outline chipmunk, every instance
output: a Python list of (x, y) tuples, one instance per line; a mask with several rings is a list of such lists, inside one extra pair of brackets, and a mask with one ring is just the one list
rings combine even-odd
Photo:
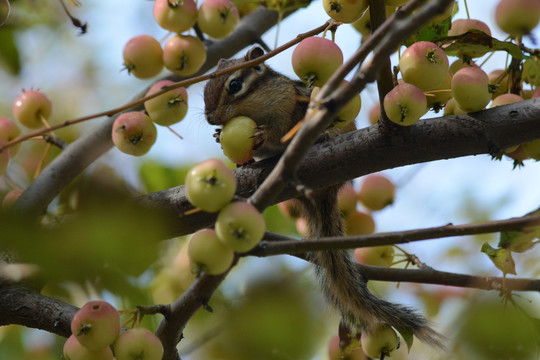
[[(291, 80), (262, 63), (254, 67), (242, 69), (226, 75), (209, 80), (204, 89), (205, 115), (209, 125), (223, 125), (230, 119), (237, 116), (247, 116), (254, 120), (262, 134), (259, 146), (253, 153), (258, 160), (283, 153), (286, 146), (280, 142), (281, 137), (303, 118), (307, 110), (308, 102), (300, 99), (309, 97), (312, 91), (303, 82)], [(425, 318), (405, 306), (394, 304), (378, 298), (368, 290), (365, 277), (347, 250), (314, 251), (306, 255), (309, 261), (313, 263), (325, 297), (342, 315), (342, 324), (350, 334), (355, 333), (368, 332), (378, 323), (386, 323), (398, 329), (410, 329), (419, 339), (436, 347), (442, 347), (442, 336), (429, 327)], [(302, 214), (307, 218), (308, 230), (306, 238), (317, 238), (344, 235), (343, 223), (337, 202), (337, 194), (341, 184), (314, 191), (309, 197), (299, 197), (303, 207)], [(218, 69), (222, 69), (255, 59), (263, 55), (265, 50), (256, 46), (249, 50), (243, 59), (219, 60)], [(353, 124), (340, 129), (330, 128), (324, 137), (333, 137), (357, 128)]]

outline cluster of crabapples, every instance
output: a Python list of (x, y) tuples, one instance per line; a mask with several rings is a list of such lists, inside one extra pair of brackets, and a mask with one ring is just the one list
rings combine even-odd
[(156, 76), (165, 68), (181, 76), (190, 76), (197, 72), (206, 61), (206, 51), (202, 42), (198, 37), (184, 34), (197, 23), (199, 29), (204, 33), (213, 38), (223, 38), (228, 36), (234, 29), (239, 20), (240, 14), (235, 5), (229, 0), (206, 0), (202, 2), (198, 9), (195, 0), (156, 0), (154, 4), (153, 13), (156, 23), (162, 28), (169, 31), (175, 35), (168, 38), (163, 47), (155, 38), (149, 35), (139, 35), (132, 38), (126, 43), (123, 51), (124, 65), (128, 72), (138, 78), (144, 79)]
[[(340, 190), (338, 194), (338, 204), (341, 215), (344, 221), (345, 230), (346, 234), (351, 236), (362, 235), (368, 235), (374, 233), (376, 225), (371, 212), (376, 211), (380, 211), (393, 203), (395, 196), (395, 186), (389, 178), (381, 174), (372, 174), (365, 176), (358, 190), (352, 183), (346, 183)], [(355, 248), (355, 257), (358, 262), (366, 265), (381, 266), (389, 266), (393, 263), (394, 255), (394, 248), (391, 246), (376, 246), (376, 247)], [(302, 207), (298, 199), (290, 199), (278, 204), (280, 211), (288, 218), (296, 222), (297, 231), (302, 235), (307, 235), (306, 221), (302, 215)], [(363, 211), (357, 209), (359, 203), (364, 207)]]
[(196, 232), (190, 237), (188, 244), (188, 255), (196, 273), (203, 272), (210, 275), (218, 275), (226, 272), (233, 264), (235, 257), (235, 253), (244, 253), (254, 248), (262, 240), (265, 230), (265, 222), (261, 213), (252, 205), (245, 201), (232, 201), (237, 187), (235, 174), (220, 160), (212, 158), (204, 161), (192, 167), (186, 176), (185, 187), (186, 196), (190, 203), (201, 210), (212, 213), (218, 212), (214, 228), (203, 229)]
[(160, 340), (151, 331), (140, 327), (125, 329), (121, 329), (119, 312), (111, 305), (104, 301), (90, 301), (81, 307), (72, 318), (71, 327), (72, 334), (64, 344), (63, 355), (66, 360), (161, 360), (164, 350)]

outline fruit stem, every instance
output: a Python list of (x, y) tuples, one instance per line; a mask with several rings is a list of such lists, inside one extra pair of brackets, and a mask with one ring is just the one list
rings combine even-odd
[(183, 139), (183, 138), (179, 133), (174, 130), (169, 126), (166, 127), (174, 134), (181, 139)]

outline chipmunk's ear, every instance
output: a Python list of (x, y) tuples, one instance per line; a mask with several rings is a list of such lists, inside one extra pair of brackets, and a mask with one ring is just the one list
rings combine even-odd
[(253, 60), (262, 56), (263, 54), (264, 56), (264, 51), (262, 47), (258, 46), (255, 46), (248, 50), (248, 51), (244, 58), (246, 62), (247, 61)]

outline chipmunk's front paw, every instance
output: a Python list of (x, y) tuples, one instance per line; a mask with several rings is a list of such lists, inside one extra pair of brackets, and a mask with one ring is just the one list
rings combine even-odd
[(251, 137), (255, 139), (254, 143), (253, 150), (259, 149), (267, 140), (267, 134), (265, 130), (266, 125), (260, 125), (255, 127), (255, 133)]
[(220, 138), (222, 130), (222, 128), (216, 128), (214, 133), (213, 136), (214, 137), (216, 142), (219, 143), (221, 143)]

